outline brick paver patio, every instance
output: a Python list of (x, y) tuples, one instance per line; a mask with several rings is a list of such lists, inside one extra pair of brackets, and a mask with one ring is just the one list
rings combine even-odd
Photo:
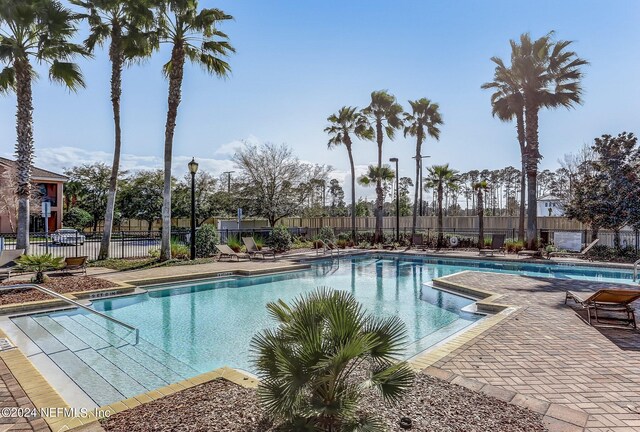
[(9, 431), (48, 431), (50, 430), (44, 419), (39, 417), (35, 418), (25, 417), (16, 417), (10, 412), (6, 415), (4, 408), (34, 409), (34, 406), (24, 391), (6, 365), (2, 359), (0, 359), (0, 411), (0, 432)]
[[(493, 273), (467, 272), (445, 278), (451, 282), (503, 294), (498, 303), (520, 306), (520, 310), (438, 362), (434, 366), (486, 383), (588, 413), (587, 430), (593, 432), (613, 432), (640, 431), (640, 332), (633, 330), (590, 327), (582, 320), (587, 315), (574, 304), (564, 306), (564, 292), (568, 289), (580, 291), (592, 291), (613, 285), (570, 280), (548, 279)], [(633, 288), (621, 284), (619, 288)]]

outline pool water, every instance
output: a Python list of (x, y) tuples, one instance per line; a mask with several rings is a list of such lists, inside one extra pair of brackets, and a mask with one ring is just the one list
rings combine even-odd
[(515, 273), (536, 276), (571, 278), (606, 281), (631, 281), (631, 273), (606, 269), (481, 261), (405, 257), (382, 254), (323, 261), (313, 264), (311, 269), (249, 278), (236, 277), (152, 287), (144, 294), (94, 301), (92, 307), (140, 329), (140, 339), (137, 345), (131, 331), (95, 315), (76, 310), (11, 318), (13, 322), (53, 361), (99, 405), (104, 405), (223, 366), (254, 371), (249, 350), (250, 341), (257, 332), (275, 324), (266, 311), (265, 304), (281, 299), (287, 302), (320, 286), (349, 291), (375, 316), (399, 315), (408, 328), (408, 338), (404, 358), (411, 357), (482, 318), (476, 314), (460, 311), (474, 301), (434, 289), (427, 285), (432, 279), (465, 270), (476, 270)]

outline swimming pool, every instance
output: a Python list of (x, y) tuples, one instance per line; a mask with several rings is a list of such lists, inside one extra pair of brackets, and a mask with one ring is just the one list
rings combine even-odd
[(253, 371), (249, 350), (250, 340), (256, 332), (274, 324), (265, 310), (266, 303), (280, 299), (288, 301), (319, 286), (350, 291), (366, 309), (377, 316), (399, 315), (407, 326), (409, 338), (404, 357), (408, 358), (473, 324), (483, 316), (460, 310), (474, 301), (437, 290), (427, 285), (432, 279), (465, 270), (476, 270), (513, 273), (537, 276), (600, 280), (631, 281), (631, 273), (610, 269), (472, 260), (460, 260), (377, 254), (316, 262), (310, 269), (255, 277), (234, 277), (151, 287), (143, 294), (93, 301), (94, 308), (140, 329), (140, 341), (136, 345), (131, 331), (98, 316), (76, 310), (17, 317), (11, 319), (28, 337), (98, 405), (104, 405), (126, 398), (223, 366)]

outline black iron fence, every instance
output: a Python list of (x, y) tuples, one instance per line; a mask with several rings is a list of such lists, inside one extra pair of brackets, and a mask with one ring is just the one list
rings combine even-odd
[[(87, 256), (92, 260), (97, 259), (103, 232), (80, 232), (73, 230), (53, 233), (30, 233), (30, 254), (42, 254), (49, 253), (55, 256)], [(161, 242), (161, 232), (157, 230), (150, 231), (117, 231), (112, 233), (109, 251), (110, 258), (140, 258), (158, 255)], [(451, 244), (450, 239), (456, 237), (458, 247), (477, 247), (478, 231), (470, 229), (443, 228), (444, 246)], [(233, 241), (241, 243), (241, 237), (250, 236), (266, 240), (271, 232), (271, 228), (254, 228), (250, 229), (224, 229), (219, 232), (220, 242), (225, 243)], [(356, 240), (351, 239), (352, 231), (347, 228), (334, 229), (335, 236), (340, 240), (351, 242), (356, 245), (372, 244), (374, 239), (374, 229), (356, 229)], [(288, 229), (295, 239), (310, 240), (322, 237), (321, 228), (292, 227)], [(624, 230), (620, 235), (621, 246), (640, 250), (640, 240), (638, 232)], [(190, 230), (173, 230), (171, 241), (175, 246), (185, 248), (190, 244)], [(494, 234), (504, 234), (507, 241), (516, 241), (518, 236), (517, 229), (487, 229), (484, 233), (487, 240)], [(15, 233), (0, 234), (0, 249), (15, 249), (16, 241)], [(433, 228), (417, 230), (425, 238), (424, 244), (434, 243), (438, 237), (438, 230)], [(544, 230), (538, 230), (538, 236), (543, 245), (552, 243), (555, 232), (565, 232), (561, 230)], [(600, 231), (598, 236), (601, 245), (614, 246), (614, 232)], [(382, 233), (386, 243), (397, 241), (395, 228), (384, 228)], [(412, 229), (403, 226), (400, 230), (400, 242), (408, 243)], [(584, 229), (581, 233), (582, 244), (590, 243), (592, 232)]]

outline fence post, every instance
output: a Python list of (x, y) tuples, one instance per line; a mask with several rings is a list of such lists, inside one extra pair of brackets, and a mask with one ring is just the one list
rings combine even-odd
[(121, 239), (121, 258), (125, 259), (125, 237), (122, 231), (119, 232)]
[(48, 236), (46, 232), (45, 231), (45, 253), (49, 253), (49, 251)]
[(78, 251), (78, 239), (79, 241), (78, 234), (79, 234), (77, 230), (76, 229), (75, 236), (75, 255), (76, 257), (79, 256)]

